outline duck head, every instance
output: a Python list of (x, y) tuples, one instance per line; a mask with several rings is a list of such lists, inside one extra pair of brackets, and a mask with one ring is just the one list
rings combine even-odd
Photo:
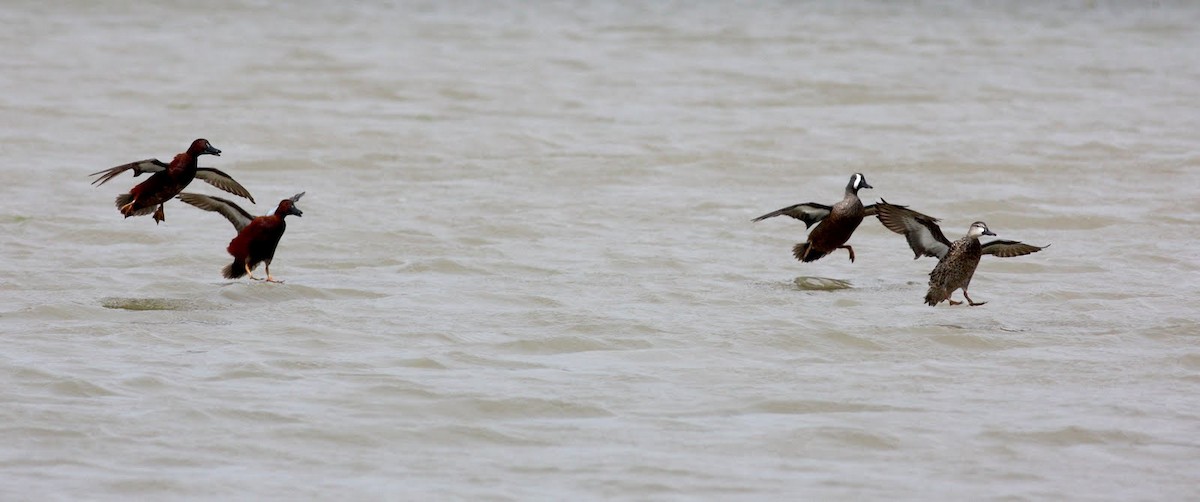
[(852, 175), (846, 189), (847, 193), (856, 193), (861, 189), (874, 189), (871, 185), (867, 183), (865, 176), (861, 173), (856, 173)]
[(288, 199), (285, 199), (280, 202), (275, 213), (278, 216), (294, 215), (298, 217), (302, 217), (302, 211), (296, 206), (296, 202), (303, 196), (305, 192), (301, 192)]
[(967, 235), (972, 238), (977, 239), (984, 235), (991, 236), (996, 236), (996, 234), (991, 231), (983, 221), (975, 221), (969, 228)]
[(196, 157), (207, 154), (216, 156), (220, 156), (221, 150), (214, 147), (205, 139), (201, 138), (193, 141), (187, 152), (191, 156)]

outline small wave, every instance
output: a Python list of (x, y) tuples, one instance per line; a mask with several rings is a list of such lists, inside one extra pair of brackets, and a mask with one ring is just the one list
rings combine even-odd
[(270, 300), (279, 301), (313, 299), (335, 300), (342, 299), (379, 299), (388, 295), (367, 290), (347, 288), (324, 288), (293, 283), (274, 284), (258, 281), (239, 281), (227, 283), (221, 289), (221, 296), (237, 302)]
[(610, 343), (594, 338), (575, 336), (560, 336), (534, 340), (520, 340), (499, 344), (499, 347), (526, 354), (559, 354), (598, 351), (650, 348), (651, 344), (642, 340), (631, 339)]
[(1024, 441), (1041, 444), (1048, 444), (1062, 446), (1098, 444), (1145, 444), (1154, 442), (1154, 438), (1140, 432), (1106, 429), (1094, 429), (1077, 426), (1068, 426), (1063, 428), (1035, 431), (993, 431), (985, 434), (1007, 441)]

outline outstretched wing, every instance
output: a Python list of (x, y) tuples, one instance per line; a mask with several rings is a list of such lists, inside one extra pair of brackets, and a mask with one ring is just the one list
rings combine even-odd
[(808, 203), (798, 204), (780, 209), (763, 215), (753, 219), (754, 223), (769, 218), (782, 215), (790, 216), (804, 222), (808, 228), (826, 218), (831, 213), (831, 207), (815, 203), (810, 202)]
[(904, 206), (892, 205), (881, 199), (880, 203), (873, 205), (877, 217), (884, 226), (893, 232), (905, 235), (909, 245), (915, 254), (914, 259), (924, 256), (942, 258), (948, 253), (951, 243), (944, 235), (937, 224), (938, 219), (929, 216), (909, 209)]
[(91, 183), (96, 186), (101, 185), (127, 171), (132, 170), (134, 178), (144, 173), (154, 173), (165, 170), (169, 165), (153, 158), (129, 163), (93, 173), (88, 176), (100, 176)]
[(1005, 240), (994, 240), (982, 245), (982, 253), (994, 255), (1001, 258), (1021, 256), (1037, 252), (1049, 246), (1038, 247), (1026, 244), (1017, 241)]
[(864, 205), (864, 218), (866, 217), (873, 216), (877, 215), (877, 209), (876, 204)]
[(196, 178), (200, 179), (222, 190), (248, 199), (253, 203), (255, 202), (252, 196), (246, 189), (227, 174), (215, 168), (203, 167), (197, 168)]
[(233, 225), (235, 229), (239, 232), (248, 225), (253, 220), (253, 216), (231, 201), (222, 198), (193, 193), (182, 193), (177, 197), (184, 202), (204, 210), (217, 212), (226, 217)]

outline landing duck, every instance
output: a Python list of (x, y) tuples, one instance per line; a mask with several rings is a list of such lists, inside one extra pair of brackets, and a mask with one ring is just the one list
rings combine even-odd
[(302, 192), (290, 198), (281, 200), (274, 213), (269, 215), (254, 217), (235, 203), (223, 198), (193, 193), (182, 193), (177, 197), (184, 202), (204, 210), (216, 212), (225, 217), (234, 227), (238, 233), (228, 246), (227, 251), (235, 260), (221, 271), (226, 279), (234, 279), (249, 275), (249, 279), (258, 280), (251, 272), (260, 263), (265, 263), (266, 282), (284, 282), (273, 278), (269, 268), (279, 242), (286, 229), (285, 217), (291, 215), (301, 217), (303, 213), (295, 204), (305, 194)]
[(116, 207), (126, 218), (153, 213), (156, 224), (165, 220), (163, 204), (178, 194), (196, 178), (203, 180), (220, 189), (248, 199), (254, 204), (254, 199), (246, 189), (227, 174), (214, 168), (198, 167), (198, 158), (203, 155), (220, 156), (222, 151), (212, 146), (208, 140), (201, 138), (193, 141), (188, 150), (175, 156), (169, 164), (153, 158), (125, 164), (90, 174), (97, 177), (91, 184), (99, 186), (127, 171), (132, 171), (134, 178), (146, 173), (153, 173), (148, 179), (132, 188), (129, 193), (119, 195), (116, 199)]
[(795, 244), (793, 248), (794, 257), (803, 262), (812, 262), (838, 249), (847, 249), (851, 263), (855, 261), (855, 254), (852, 247), (846, 244), (864, 217), (874, 215), (876, 210), (874, 205), (864, 206), (858, 195), (858, 190), (874, 188), (866, 180), (862, 173), (854, 173), (845, 189), (843, 199), (831, 206), (810, 202), (793, 205), (753, 218), (753, 222), (784, 215), (803, 221), (807, 228), (817, 225), (809, 234), (806, 242)]
[(963, 237), (953, 242), (946, 238), (937, 223), (937, 219), (902, 206), (893, 205), (882, 200), (876, 204), (876, 216), (885, 227), (896, 233), (905, 235), (909, 245), (915, 254), (914, 259), (924, 256), (937, 257), (939, 261), (930, 274), (929, 287), (924, 302), (933, 307), (943, 301), (948, 301), (950, 305), (958, 305), (963, 302), (951, 300), (952, 292), (961, 288), (964, 297), (970, 306), (982, 305), (988, 302), (974, 302), (968, 295), (968, 287), (982, 255), (992, 255), (1003, 258), (1021, 256), (1037, 252), (1045, 248), (1010, 240), (994, 240), (981, 244), (979, 239), (983, 236), (996, 236), (983, 221), (973, 222)]

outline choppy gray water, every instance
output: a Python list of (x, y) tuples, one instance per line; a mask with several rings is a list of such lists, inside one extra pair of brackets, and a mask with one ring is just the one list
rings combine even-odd
[[(1189, 499), (1200, 495), (1200, 328), (1197, 321), (1200, 157), (1200, 5), (1077, 2), (1058, 7), (999, 2), (976, 8), (939, 3), (546, 3), (438, 2), (334, 6), (247, 2), (9, 2), (0, 7), (0, 257), (0, 499), (748, 499)], [(984, 307), (930, 308), (921, 303), (932, 259), (913, 260), (902, 238), (867, 220), (852, 240), (858, 262), (840, 253), (808, 265), (790, 258), (804, 225), (779, 218), (751, 225), (751, 217), (798, 201), (835, 202), (855, 170), (877, 188), (862, 193), (939, 216), (952, 237), (981, 219), (1002, 237), (1052, 247), (1021, 259), (984, 258), (971, 290)], [(208, 137), (225, 155), (202, 162), (229, 172), (255, 194), (260, 215), (294, 192), (308, 191), (271, 267), (285, 285), (222, 280), (232, 228), (221, 217), (173, 202), (164, 225), (118, 216), (111, 199), (135, 183), (129, 176), (95, 189), (86, 174), (147, 156), (167, 160), (196, 137)], [(805, 290), (795, 280), (808, 275), (849, 281), (848, 289)]]

